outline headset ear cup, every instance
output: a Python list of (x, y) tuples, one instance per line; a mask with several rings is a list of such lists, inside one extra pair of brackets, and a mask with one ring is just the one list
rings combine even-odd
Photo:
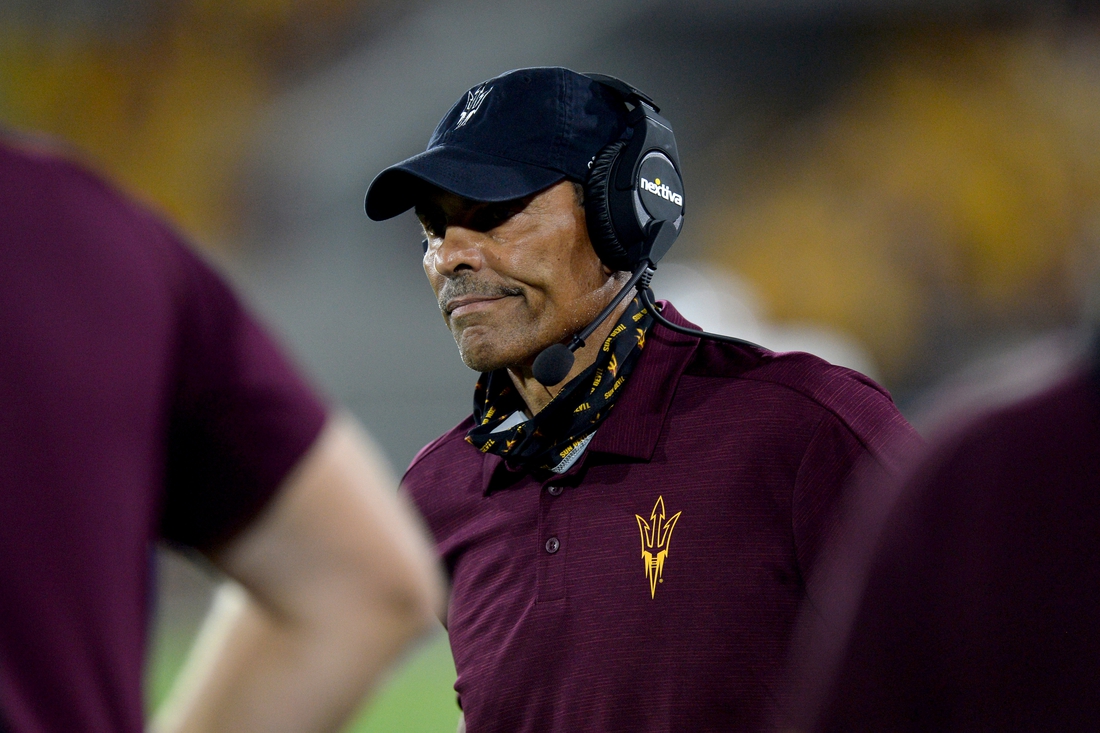
[(585, 209), (588, 232), (595, 251), (602, 263), (615, 270), (631, 270), (633, 265), (629, 261), (626, 250), (619, 238), (612, 218), (609, 198), (612, 192), (611, 174), (619, 154), (627, 146), (628, 140), (620, 140), (609, 145), (599, 152), (592, 164), (585, 187)]

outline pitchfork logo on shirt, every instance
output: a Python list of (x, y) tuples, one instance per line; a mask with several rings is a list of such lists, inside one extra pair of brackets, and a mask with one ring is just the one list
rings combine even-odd
[(661, 582), (664, 563), (668, 555), (670, 542), (673, 530), (682, 512), (678, 512), (670, 518), (666, 518), (666, 513), (663, 497), (659, 496), (648, 522), (641, 515), (636, 515), (641, 537), (642, 557), (645, 564), (645, 573), (651, 589), (651, 599), (655, 597), (656, 585)]
[(469, 91), (466, 105), (455, 126), (456, 130), (464, 126), (477, 112), (487, 96), (493, 89), (491, 86), (487, 90), (483, 84), (478, 89)]

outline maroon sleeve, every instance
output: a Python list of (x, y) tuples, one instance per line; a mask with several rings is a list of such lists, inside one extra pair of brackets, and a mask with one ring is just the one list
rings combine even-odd
[(178, 336), (174, 396), (170, 409), (165, 503), (161, 527), (164, 538), (208, 550), (228, 540), (262, 510), (287, 474), (316, 439), (327, 417), (323, 404), (220, 277), (181, 244), (178, 250)]
[(827, 413), (816, 429), (803, 456), (797, 477), (792, 502), (792, 516), (795, 547), (799, 566), (805, 578), (809, 575), (823, 545), (832, 532), (839, 517), (841, 494), (856, 464), (867, 457), (861, 444), (844, 424), (831, 413)]
[(799, 468), (792, 501), (793, 527), (798, 562), (805, 578), (812, 573), (823, 547), (830, 542), (847, 507), (847, 500), (854, 483), (864, 471), (880, 471), (888, 476), (898, 474), (909, 462), (909, 458), (923, 443), (886, 394), (864, 387), (857, 387), (856, 395), (850, 395), (843, 410), (830, 410), (822, 419), (808, 444)]

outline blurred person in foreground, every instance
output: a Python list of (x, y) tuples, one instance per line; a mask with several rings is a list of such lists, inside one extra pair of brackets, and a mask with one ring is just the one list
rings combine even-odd
[[(914, 434), (885, 391), (863, 376), (806, 354), (776, 354), (753, 345), (722, 343), (658, 325), (639, 297), (627, 297), (602, 320), (600, 314), (632, 277), (593, 247), (609, 238), (594, 210), (600, 172), (610, 175), (627, 136), (641, 134), (639, 94), (559, 67), (512, 71), (467, 91), (439, 123), (426, 152), (379, 173), (367, 193), (367, 214), (386, 220), (415, 206), (426, 237), (423, 267), (465, 364), (482, 374), (474, 391), (474, 414), (418, 453), (402, 482), (427, 519), (453, 583), (446, 622), (458, 674), (456, 690), (470, 732), (611, 730), (636, 731), (760, 730), (772, 716), (794, 620), (819, 544), (828, 533), (847, 477), (862, 460), (891, 466)], [(532, 365), (543, 350), (568, 340), (590, 323), (600, 326), (577, 351), (568, 375), (551, 385)], [(664, 200), (638, 199), (657, 210), (681, 194), (646, 178), (632, 185)], [(690, 325), (666, 302), (661, 313), (682, 328)]]
[[(822, 580), (819, 595), (829, 601), (808, 613), (798, 647), (792, 707), (779, 727), (799, 731), (1084, 731), (1100, 725), (1100, 435), (1100, 340), (1089, 355), (1063, 359), (1042, 355), (1049, 367), (1039, 376), (1030, 364), (1012, 365), (1034, 381), (1029, 392), (950, 420), (899, 488), (868, 492), (847, 525)], [(1000, 375), (996, 382), (1005, 395), (1018, 391), (1019, 378)], [(980, 399), (987, 402), (995, 391), (983, 385)]]
[(335, 731), (399, 651), (428, 628), (439, 594), (434, 563), (414, 519), (393, 493), (384, 463), (352, 420), (326, 408), (216, 273), (191, 252), (164, 223), (87, 171), (39, 146), (0, 139), (0, 442), (0, 728), (12, 732), (136, 733), (144, 729), (142, 681), (152, 587), (152, 545), (158, 538), (198, 550), (244, 589), (232, 603), (224, 600), (168, 713), (155, 728), (161, 731)]

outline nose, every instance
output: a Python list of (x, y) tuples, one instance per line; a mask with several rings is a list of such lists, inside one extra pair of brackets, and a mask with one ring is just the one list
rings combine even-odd
[(449, 278), (464, 270), (479, 271), (485, 263), (480, 240), (484, 238), (484, 234), (459, 226), (452, 225), (447, 227), (443, 236), (430, 240), (427, 256), (429, 260), (426, 264), (438, 274)]

